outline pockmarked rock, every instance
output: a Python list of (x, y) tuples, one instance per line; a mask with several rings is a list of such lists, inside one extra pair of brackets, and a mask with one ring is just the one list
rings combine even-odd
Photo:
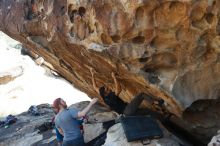
[[(198, 125), (202, 125), (206, 120), (206, 116), (201, 117), (198, 124), (187, 121), (182, 116), (184, 112), (187, 108), (194, 109), (195, 102), (200, 101), (201, 106), (205, 106), (210, 100), (218, 101), (220, 96), (219, 87), (219, 78), (220, 72), (219, 67), (219, 49), (220, 43), (219, 39), (220, 31), (220, 0), (178, 0), (174, 1), (166, 0), (133, 1), (123, 0), (111, 0), (105, 1), (95, 0), (91, 1), (83, 0), (78, 1), (68, 0), (54, 0), (48, 1), (44, 0), (33, 3), (29, 0), (18, 1), (10, 0), (5, 1), (0, 1), (0, 30), (8, 35), (24, 44), (26, 48), (42, 57), (46, 62), (50, 63), (59, 74), (67, 79), (77, 88), (86, 93), (91, 97), (100, 97), (92, 87), (91, 75), (88, 68), (95, 68), (97, 84), (100, 88), (104, 84), (114, 89), (114, 83), (111, 77), (111, 72), (116, 72), (118, 80), (122, 89), (120, 96), (125, 102), (130, 102), (139, 92), (144, 92), (156, 98), (163, 99), (165, 102), (166, 110), (188, 123), (183, 128), (198, 137), (202, 141), (207, 144), (213, 135), (209, 130), (213, 131), (220, 128), (219, 126), (215, 127), (208, 126), (210, 130), (200, 129)], [(219, 118), (215, 119), (211, 119), (205, 124), (219, 123)], [(192, 112), (186, 112), (192, 121), (193, 119)], [(203, 112), (211, 114), (211, 112), (204, 109)], [(146, 103), (141, 107), (147, 107)], [(147, 108), (155, 109), (152, 106)]]

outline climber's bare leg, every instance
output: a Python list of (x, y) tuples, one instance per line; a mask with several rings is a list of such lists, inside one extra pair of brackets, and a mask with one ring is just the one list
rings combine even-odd
[(153, 104), (153, 98), (144, 93), (141, 93), (135, 97), (126, 107), (124, 111), (124, 115), (129, 116), (134, 114), (137, 110), (139, 106), (142, 102), (143, 100), (147, 100), (150, 104)]

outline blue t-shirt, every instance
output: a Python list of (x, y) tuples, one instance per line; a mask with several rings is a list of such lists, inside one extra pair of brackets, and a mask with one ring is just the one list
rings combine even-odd
[(64, 134), (64, 141), (68, 141), (77, 139), (81, 137), (82, 137), (82, 135), (80, 129), (80, 125), (76, 118), (77, 118), (78, 112), (80, 112), (76, 109), (70, 108), (72, 109), (67, 109), (57, 114), (57, 116), (55, 118), (55, 124), (57, 128), (61, 128)]

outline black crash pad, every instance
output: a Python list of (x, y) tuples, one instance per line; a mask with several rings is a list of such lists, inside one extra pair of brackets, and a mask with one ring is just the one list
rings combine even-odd
[(121, 117), (120, 120), (121, 123), (123, 128), (128, 142), (139, 140), (150, 139), (159, 138), (163, 137), (163, 133), (161, 129), (155, 119), (151, 118), (152, 117), (142, 116), (129, 116), (125, 117)]

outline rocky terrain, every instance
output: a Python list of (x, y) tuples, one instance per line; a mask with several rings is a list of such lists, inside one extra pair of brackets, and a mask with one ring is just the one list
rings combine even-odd
[[(42, 57), (48, 62), (63, 76), (68, 80), (77, 88), (86, 93), (91, 97), (99, 97), (92, 87), (91, 76), (89, 70), (90, 67), (95, 68), (98, 87), (104, 84), (112, 88), (114, 87), (110, 72), (115, 72), (123, 90), (120, 96), (125, 102), (130, 102), (135, 95), (142, 92), (164, 100), (167, 110), (175, 115), (171, 120), (204, 143), (207, 144), (220, 127), (219, 96), (220, 73), (219, 68), (220, 26), (220, 0), (89, 0), (36, 0), (35, 2), (30, 0), (0, 0), (0, 30), (15, 39), (24, 44), (32, 53)], [(156, 111), (159, 108), (151, 107), (147, 102), (142, 105)]]
[[(48, 126), (43, 126), (50, 122), (54, 115), (53, 111), (50, 106), (51, 105), (46, 104), (42, 104), (37, 106), (40, 115), (34, 116), (27, 112), (25, 112), (16, 116), (18, 119), (15, 124), (11, 125), (7, 128), (0, 128), (0, 133), (5, 133), (0, 135), (0, 146), (56, 146), (57, 144), (56, 138), (55, 131)], [(84, 130), (84, 141), (89, 142), (98, 136), (106, 132), (107, 132), (107, 137), (104, 141), (103, 146), (119, 146), (123, 145), (130, 146), (143, 146), (142, 142), (140, 141), (131, 142), (127, 142), (123, 129), (120, 123), (114, 125), (107, 131), (103, 127), (103, 122), (112, 120), (117, 119), (118, 115), (115, 113), (110, 111), (105, 107), (97, 103), (88, 114), (88, 122), (83, 124)], [(160, 126), (163, 131), (164, 137), (160, 139), (154, 139), (150, 141), (151, 142), (145, 146), (159, 146), (157, 145), (166, 146), (180, 146), (182, 145), (187, 146), (192, 145), (178, 138), (172, 134), (168, 131), (161, 124)], [(71, 108), (83, 109), (89, 102), (81, 102), (71, 105), (70, 109)], [(95, 146), (100, 146), (99, 144)]]

